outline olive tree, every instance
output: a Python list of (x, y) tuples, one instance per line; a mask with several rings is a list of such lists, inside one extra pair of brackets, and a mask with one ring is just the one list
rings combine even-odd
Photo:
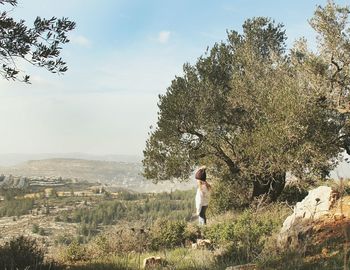
[[(318, 68), (326, 66), (324, 56), (311, 53), (300, 40), (290, 53), (286, 51), (285, 42), (286, 38), (283, 25), (275, 23), (269, 19), (260, 17), (247, 20), (243, 25), (243, 34), (233, 31), (228, 32), (227, 41), (216, 44), (192, 65), (185, 63), (182, 76), (175, 77), (165, 94), (159, 96), (159, 110), (157, 126), (151, 132), (144, 151), (144, 176), (156, 182), (168, 179), (186, 180), (196, 165), (206, 162), (222, 183), (234, 183), (251, 189), (252, 198), (263, 195), (268, 199), (275, 200), (284, 188), (286, 173), (289, 172), (306, 180), (315, 176), (324, 177), (336, 164), (338, 154), (344, 150), (344, 116), (332, 105), (326, 105), (328, 98), (322, 94), (330, 87), (335, 87), (334, 77), (340, 76), (339, 72), (326, 70), (323, 74)], [(327, 12), (319, 7), (310, 23), (318, 31), (317, 24)], [(329, 3), (325, 9), (335, 9), (334, 3)], [(327, 37), (322, 28), (319, 32), (321, 37)], [(330, 66), (335, 61), (330, 58)]]

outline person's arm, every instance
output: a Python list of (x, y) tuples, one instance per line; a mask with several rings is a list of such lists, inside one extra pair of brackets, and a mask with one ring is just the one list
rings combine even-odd
[(209, 191), (211, 190), (211, 185), (207, 182), (206, 181), (206, 186)]

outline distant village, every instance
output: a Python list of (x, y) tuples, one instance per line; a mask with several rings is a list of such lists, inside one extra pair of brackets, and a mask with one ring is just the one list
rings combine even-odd
[(0, 175), (0, 188), (2, 187), (21, 188), (21, 189), (25, 188), (38, 186), (39, 187), (57, 187), (64, 186), (69, 183), (77, 183), (79, 180), (75, 178), (74, 179), (68, 178), (63, 179), (62, 177), (53, 176), (49, 177), (37, 176), (31, 176), (27, 177), (25, 176), (3, 175), (4, 174)]
[(190, 189), (195, 186), (192, 182), (184, 183), (165, 182), (154, 184), (150, 181), (146, 180), (141, 177), (135, 177), (132, 175), (123, 175), (115, 176), (112, 180), (106, 181), (102, 181), (98, 179), (94, 182), (73, 177), (69, 177), (65, 178), (56, 176), (18, 176), (10, 174), (6, 175), (2, 174), (0, 177), (0, 188), (13, 188), (24, 189), (28, 191), (38, 192), (40, 190), (45, 190), (46, 194), (50, 194), (51, 190), (54, 192), (58, 192), (59, 196), (67, 196), (73, 192), (75, 196), (86, 196), (89, 194), (101, 194), (107, 191), (112, 193), (121, 188), (131, 191), (142, 192), (154, 192), (169, 191), (178, 189), (183, 190)]

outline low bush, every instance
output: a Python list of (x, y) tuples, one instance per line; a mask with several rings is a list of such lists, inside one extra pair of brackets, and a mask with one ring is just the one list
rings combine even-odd
[(244, 210), (241, 214), (237, 214), (233, 219), (214, 224), (205, 228), (204, 233), (205, 238), (210, 239), (216, 247), (225, 247), (227, 251), (222, 254), (222, 257), (226, 259), (229, 257), (236, 258), (237, 262), (242, 263), (249, 262), (255, 259), (263, 250), (266, 239), (280, 228), (284, 219), (289, 212), (289, 209), (285, 206), (277, 204), (279, 205), (270, 205), (265, 209), (257, 211), (254, 211), (250, 209)]
[(78, 242), (79, 241), (73, 240), (68, 246), (68, 247), (64, 249), (62, 254), (61, 255), (62, 258), (61, 259), (66, 262), (72, 262), (81, 261), (86, 259), (86, 255), (85, 257), (86, 252), (85, 247)]
[(74, 236), (70, 234), (62, 234), (58, 235), (54, 241), (54, 242), (57, 246), (59, 244), (63, 245), (67, 245), (71, 244), (74, 238)]
[(171, 221), (163, 219), (159, 220), (154, 224), (152, 233), (151, 234), (151, 242), (150, 246), (152, 250), (157, 250), (167, 248), (172, 248), (184, 245), (186, 237), (185, 228), (186, 230), (186, 222), (182, 221)]
[(0, 247), (0, 269), (6, 269), (10, 270), (14, 269), (18, 270), (31, 269), (38, 269), (38, 267), (42, 266), (44, 262), (44, 253), (42, 249), (38, 246), (35, 240), (22, 236), (11, 240), (4, 245)]
[(38, 233), (40, 228), (38, 224), (34, 223), (32, 226), (32, 233), (37, 234)]

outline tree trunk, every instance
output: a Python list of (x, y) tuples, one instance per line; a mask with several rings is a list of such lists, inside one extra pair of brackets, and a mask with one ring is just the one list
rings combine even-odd
[(279, 196), (283, 190), (285, 185), (286, 173), (276, 173), (272, 175), (257, 177), (256, 182), (255, 180), (253, 184), (253, 188), (252, 199), (253, 199), (260, 196), (265, 196), (267, 201), (273, 202), (276, 201)]

